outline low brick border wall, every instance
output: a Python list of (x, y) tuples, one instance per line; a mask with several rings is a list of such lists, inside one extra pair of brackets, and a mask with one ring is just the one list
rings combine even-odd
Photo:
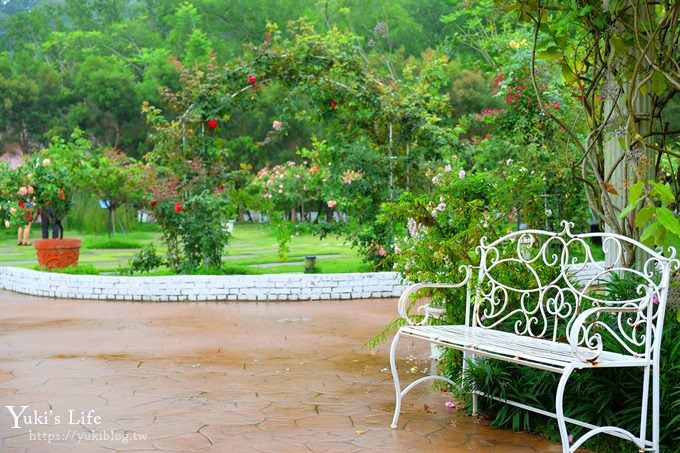
[[(352, 273), (336, 274), (279, 274), (257, 275), (201, 276), (138, 277), (112, 276), (76, 275), (53, 273), (13, 267), (0, 267), (0, 289), (36, 296), (72, 299), (116, 300), (131, 301), (272, 301), (327, 300), (399, 297), (408, 284), (395, 272)], [(598, 272), (594, 267), (589, 266), (576, 272), (576, 280), (584, 284)]]
[(135, 277), (60, 274), (13, 267), (0, 267), (0, 289), (37, 296), (58, 298), (135, 301), (268, 301), (348, 299), (398, 297), (406, 286), (397, 272), (387, 272), (331, 274), (281, 274), (259, 275), (201, 276)]

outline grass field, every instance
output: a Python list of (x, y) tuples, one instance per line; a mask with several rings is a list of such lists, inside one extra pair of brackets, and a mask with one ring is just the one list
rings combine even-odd
[[(341, 238), (327, 237), (322, 240), (309, 234), (303, 234), (293, 237), (289, 245), (290, 250), (286, 259), (282, 262), (278, 257), (278, 247), (273, 229), (268, 225), (240, 223), (235, 226), (234, 235), (231, 239), (224, 258), (226, 273), (239, 273), (256, 274), (302, 272), (304, 256), (313, 255), (317, 257), (317, 270), (324, 273), (359, 272), (370, 271), (370, 266), (362, 262), (361, 257)], [(65, 237), (83, 239), (80, 261), (81, 273), (114, 273), (122, 266), (127, 266), (129, 259), (144, 245), (150, 242), (155, 244), (160, 253), (164, 253), (163, 245), (159, 238), (160, 234), (155, 226), (146, 224), (127, 234), (116, 234), (110, 239), (105, 235), (84, 234), (76, 231), (66, 231)], [(37, 261), (33, 247), (21, 246), (16, 245), (16, 231), (3, 229), (0, 232), (0, 266), (13, 266), (31, 268), (37, 267)], [(40, 239), (40, 225), (34, 225), (31, 235), (31, 240)], [(161, 268), (152, 275), (168, 275), (171, 271)]]

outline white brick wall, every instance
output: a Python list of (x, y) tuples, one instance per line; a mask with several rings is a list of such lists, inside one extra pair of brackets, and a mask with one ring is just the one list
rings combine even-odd
[(376, 297), (398, 297), (406, 286), (397, 273), (387, 272), (344, 274), (285, 274), (261, 275), (147, 277), (101, 276), (73, 275), (42, 272), (24, 268), (0, 267), (0, 289), (31, 295), (60, 298), (151, 301), (262, 300), (303, 300), (346, 299)]
[[(236, 300), (240, 301), (315, 300), (399, 297), (408, 283), (401, 279), (398, 273), (387, 272), (334, 274), (283, 274), (261, 275), (197, 276), (145, 277), (72, 275), (42, 272), (24, 268), (0, 267), (0, 289), (31, 295), (60, 298), (141, 301), (179, 301)], [(576, 280), (584, 283), (596, 273), (594, 267), (590, 266), (576, 273)]]

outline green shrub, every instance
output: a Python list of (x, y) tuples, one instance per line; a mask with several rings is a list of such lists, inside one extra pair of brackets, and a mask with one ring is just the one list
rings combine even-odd
[(146, 245), (129, 260), (129, 265), (127, 269), (121, 269), (121, 272), (130, 274), (137, 273), (147, 273), (167, 264), (167, 263), (158, 253), (152, 242)]

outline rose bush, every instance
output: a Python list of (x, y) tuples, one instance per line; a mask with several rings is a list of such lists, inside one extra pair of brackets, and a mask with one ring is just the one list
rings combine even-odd
[(69, 141), (59, 138), (54, 138), (48, 146), (29, 158), (22, 167), (27, 173), (27, 181), (34, 189), (36, 203), (39, 209), (45, 211), (50, 218), (59, 228), (59, 237), (63, 239), (64, 229), (63, 222), (72, 207), (73, 199), (73, 194), (79, 187), (81, 180), (81, 171), (88, 155), (93, 147), (92, 143), (84, 137), (81, 131), (75, 130)]
[[(191, 273), (200, 268), (219, 268), (225, 248), (228, 242), (229, 233), (224, 222), (235, 214), (234, 205), (231, 201), (229, 194), (218, 186), (200, 191), (187, 184), (191, 182), (198, 184), (206, 175), (183, 181), (165, 168), (149, 165), (146, 169), (148, 184), (147, 204), (154, 214), (157, 223), (161, 228), (161, 236), (167, 247), (166, 263), (175, 271), (181, 273)], [(193, 166), (201, 173), (200, 165)]]

